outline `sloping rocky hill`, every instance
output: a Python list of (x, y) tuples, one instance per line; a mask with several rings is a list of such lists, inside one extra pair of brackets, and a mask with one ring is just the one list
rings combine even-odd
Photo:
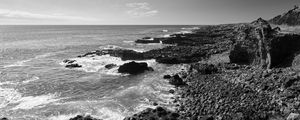
[(299, 6), (295, 6), (294, 8), (285, 13), (281, 15), (279, 15), (275, 17), (268, 21), (270, 22), (270, 23), (278, 25), (287, 25), (291, 26), (300, 25), (300, 10)]

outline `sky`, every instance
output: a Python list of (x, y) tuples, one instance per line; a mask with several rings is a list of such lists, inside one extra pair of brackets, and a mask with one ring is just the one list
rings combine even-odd
[(197, 25), (220, 24), (250, 22), (260, 17), (265, 19), (269, 19), (285, 12), (290, 9), (295, 5), (300, 5), (300, 0), (0, 0), (0, 25), (78, 25), (178, 25), (176, 24), (185, 25)]

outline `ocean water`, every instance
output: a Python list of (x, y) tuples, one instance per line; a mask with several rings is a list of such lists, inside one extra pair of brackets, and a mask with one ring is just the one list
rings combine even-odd
[[(107, 56), (100, 56), (92, 59), (88, 58), (79, 59), (75, 57), (94, 50), (113, 46), (142, 51), (164, 47), (164, 45), (158, 44), (139, 45), (132, 41), (146, 36), (155, 37), (160, 37), (180, 31), (188, 29), (181, 29), (195, 26), (0, 26), (0, 117), (6, 117), (13, 120), (66, 120), (77, 115), (89, 115), (107, 120), (121, 120), (126, 116), (131, 115), (148, 107), (153, 107), (153, 102), (156, 102), (163, 106), (167, 106), (171, 96), (168, 91), (173, 88), (167, 81), (162, 79), (163, 75), (178, 71), (183, 66), (177, 65), (167, 65), (159, 64), (152, 60), (145, 61), (156, 71), (148, 72), (138, 75), (124, 75), (116, 73), (116, 69), (112, 70), (107, 70), (103, 69), (103, 65), (110, 63), (123, 63), (129, 61), (122, 61), (118, 58)], [(77, 59), (85, 67), (78, 69), (66, 69), (61, 62), (66, 59)]]

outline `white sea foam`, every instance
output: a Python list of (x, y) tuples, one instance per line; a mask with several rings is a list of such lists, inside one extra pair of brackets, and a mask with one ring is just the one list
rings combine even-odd
[(125, 43), (134, 43), (134, 41), (122, 41)]
[(74, 117), (78, 115), (80, 115), (80, 113), (75, 113), (77, 114), (65, 114), (56, 116), (52, 116), (47, 119), (48, 120), (69, 120), (69, 119)]
[(123, 120), (125, 116), (123, 116), (121, 112), (117, 110), (112, 110), (105, 107), (103, 108), (102, 108), (96, 111), (102, 115), (97, 116), (101, 119), (108, 120)]
[(168, 38), (172, 36), (169, 34), (164, 35), (162, 37), (164, 38)]
[(108, 45), (104, 46), (100, 46), (99, 48), (103, 50), (107, 50), (110, 49), (108, 50), (118, 49), (122, 49), (124, 48), (119, 46), (113, 45)]
[(22, 66), (26, 66), (25, 63), (30, 61), (33, 59), (30, 59), (26, 60), (18, 61), (14, 63), (9, 65), (5, 65), (4, 68), (17, 67)]
[(178, 32), (174, 32), (177, 34), (189, 34), (194, 32), (191, 31), (182, 31)]
[(181, 28), (181, 29), (186, 30), (189, 29), (187, 30), (192, 30), (201, 29), (198, 27), (191, 27), (189, 28)]
[(142, 111), (146, 109), (147, 108), (154, 108), (152, 109), (157, 108), (155, 106), (148, 104), (139, 104), (136, 108), (135, 106), (135, 111)]
[(26, 64), (26, 63), (31, 61), (35, 59), (39, 59), (51, 56), (55, 54), (56, 53), (45, 53), (47, 54), (38, 55), (33, 58), (32, 58), (25, 60), (18, 61), (14, 63), (9, 65), (5, 65), (4, 68), (16, 67), (25, 66), (29, 66), (27, 65)]
[(0, 88), (0, 108), (6, 107), (8, 104), (18, 101), (22, 96), (19, 92), (14, 89), (8, 88)]
[(31, 109), (35, 107), (41, 106), (54, 102), (58, 101), (61, 99), (57, 99), (57, 95), (55, 94), (46, 94), (48, 95), (34, 96), (30, 96), (22, 97), (16, 101), (11, 102), (14, 103), (20, 103), (11, 110), (22, 109)]
[(36, 76), (32, 76), (34, 77), (28, 79), (24, 81), (22, 81), (23, 84), (27, 84), (27, 83), (35, 81), (40, 79), (40, 78)]
[[(100, 46), (99, 49), (102, 50), (114, 50), (118, 49), (131, 50), (138, 52), (143, 52), (146, 50), (142, 49), (129, 48), (125, 48), (115, 45), (107, 45), (103, 46)], [(130, 41), (133, 42), (135, 41)]]
[(7, 81), (3, 82), (0, 82), (0, 86), (3, 85), (14, 85), (19, 84), (17, 82)]

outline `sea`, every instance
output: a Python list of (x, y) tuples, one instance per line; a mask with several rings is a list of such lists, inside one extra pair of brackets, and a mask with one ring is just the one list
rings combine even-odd
[[(130, 49), (138, 51), (145, 51), (165, 47), (165, 45), (159, 44), (137, 44), (133, 41), (145, 37), (168, 37), (168, 35), (178, 32), (186, 32), (196, 26), (190, 25), (171, 25), (169, 26), (157, 25), (75, 25), (4, 25), (0, 27), (0, 118), (5, 117), (11, 120), (67, 120), (78, 115), (90, 115), (96, 118), (107, 120), (122, 120), (124, 117), (132, 115), (149, 107), (155, 107), (152, 103), (156, 103), (162, 106), (172, 108), (170, 104), (173, 94), (168, 93), (170, 89), (174, 89), (173, 86), (168, 84), (168, 81), (163, 79), (163, 75), (170, 74), (177, 72), (185, 67), (182, 65), (168, 65), (156, 63), (155, 60), (145, 60), (154, 70), (137, 75), (130, 75), (118, 74), (116, 70), (108, 70), (104, 69), (104, 64), (115, 63), (122, 63), (129, 62), (110, 56), (100, 56), (96, 59), (82, 58), (77, 58), (78, 55), (82, 55), (88, 52), (105, 48), (119, 48)], [(64, 67), (63, 59), (76, 59), (83, 64), (82, 68), (69, 69)]]

